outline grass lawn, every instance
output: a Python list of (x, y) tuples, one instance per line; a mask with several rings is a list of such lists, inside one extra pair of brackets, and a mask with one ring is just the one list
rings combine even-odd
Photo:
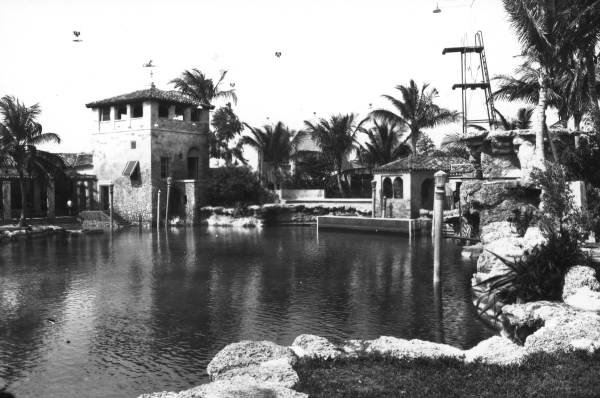
[(465, 364), (455, 359), (431, 360), (427, 359), (405, 360), (374, 355), (358, 359), (342, 359), (327, 361), (315, 359), (301, 359), (295, 367), (300, 379), (299, 383), (295, 389), (309, 394), (311, 398), (322, 397), (512, 397), (600, 397), (600, 351), (593, 355), (578, 352), (558, 357), (545, 354), (531, 357), (523, 365), (504, 367), (495, 365)]

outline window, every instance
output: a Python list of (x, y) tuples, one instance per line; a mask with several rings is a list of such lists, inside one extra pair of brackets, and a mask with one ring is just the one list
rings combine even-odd
[(139, 118), (143, 117), (143, 103), (139, 102), (141, 103), (136, 103), (132, 104), (132, 118)]
[(394, 180), (393, 185), (393, 197), (395, 198), (402, 199), (403, 197), (403, 182), (402, 178), (398, 177), (397, 176)]
[(168, 118), (169, 116), (169, 105), (165, 104), (159, 104), (158, 115), (159, 118)]
[(197, 109), (193, 108), (191, 111), (191, 121), (194, 122), (200, 122), (200, 116), (201, 114), (199, 109)]
[(177, 120), (184, 120), (184, 107), (181, 105), (176, 105), (175, 108), (175, 114), (174, 119)]
[(160, 160), (160, 174), (161, 178), (167, 178), (169, 175), (169, 158), (167, 157), (161, 157)]
[(130, 149), (136, 149), (136, 141), (130, 141)]
[(387, 198), (392, 198), (393, 196), (393, 188), (391, 180), (389, 177), (386, 177), (383, 181), (383, 196)]
[(125, 105), (119, 105), (115, 107), (115, 120), (120, 120), (125, 116), (127, 116), (127, 106)]
[(100, 121), (110, 121), (110, 106), (100, 107)]

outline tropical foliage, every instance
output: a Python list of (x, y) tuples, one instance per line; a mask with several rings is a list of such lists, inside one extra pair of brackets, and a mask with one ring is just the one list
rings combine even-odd
[(295, 144), (297, 135), (294, 131), (289, 129), (283, 122), (279, 121), (274, 125), (265, 125), (261, 128), (253, 127), (244, 123), (244, 125), (249, 129), (250, 135), (243, 136), (239, 142), (243, 145), (247, 145), (257, 150), (259, 157), (259, 174), (262, 179), (274, 184), (275, 187), (280, 187), (282, 182), (289, 177), (289, 162), (294, 154)]
[(406, 128), (413, 153), (417, 153), (417, 143), (425, 128), (430, 128), (445, 123), (456, 121), (459, 117), (459, 113), (438, 106), (435, 101), (438, 96), (438, 91), (434, 88), (430, 88), (428, 83), (424, 83), (420, 88), (414, 80), (410, 80), (408, 86), (399, 85), (395, 87), (400, 93), (400, 97), (396, 98), (390, 95), (382, 95), (393, 105), (393, 110), (382, 109), (378, 109), (371, 112), (371, 116), (377, 120), (393, 123), (397, 124)]
[(210, 78), (208, 78), (199, 70), (195, 68), (191, 70), (186, 70), (177, 78), (169, 82), (174, 85), (176, 89), (194, 99), (205, 104), (213, 104), (214, 101), (219, 99), (230, 100), (237, 104), (237, 97), (234, 89), (224, 90), (220, 87), (228, 71), (222, 71), (220, 76), (216, 83)]
[(46, 179), (51, 177), (64, 167), (62, 160), (54, 154), (38, 149), (36, 146), (47, 143), (60, 143), (60, 137), (54, 133), (45, 133), (37, 119), (41, 112), (39, 105), (35, 104), (28, 107), (13, 96), (5, 96), (0, 99), (0, 114), (1, 118), (0, 125), (0, 153), (14, 162), (18, 174), (21, 194), (21, 205), (20, 224), (25, 225), (27, 214), (27, 200), (26, 177), (35, 173)]
[(222, 167), (212, 169), (211, 174), (206, 186), (206, 190), (207, 204), (215, 206), (234, 206), (238, 207), (248, 205), (261, 204), (271, 202), (275, 199), (271, 193), (263, 187), (259, 180), (258, 175), (246, 167)]
[(232, 165), (237, 160), (244, 164), (246, 163), (243, 153), (242, 146), (240, 142), (232, 146), (231, 144), (241, 133), (243, 129), (242, 123), (232, 109), (229, 102), (225, 106), (221, 107), (215, 111), (212, 117), (211, 124), (213, 128), (209, 135), (210, 155), (213, 158), (223, 159), (228, 166)]
[(358, 157), (362, 163), (372, 168), (386, 164), (407, 155), (411, 152), (410, 146), (401, 141), (401, 137), (406, 129), (401, 125), (394, 122), (379, 122), (373, 119), (373, 126), (369, 128), (361, 128), (360, 132), (366, 136), (367, 140), (359, 146)]
[(299, 136), (309, 135), (321, 150), (323, 156), (332, 167), (335, 172), (339, 191), (342, 197), (346, 197), (342, 182), (342, 169), (344, 161), (350, 153), (356, 149), (357, 145), (356, 137), (360, 127), (361, 126), (356, 124), (354, 114), (338, 115), (332, 115), (329, 119), (320, 118), (318, 122), (314, 123), (309, 121), (304, 121), (305, 129)]

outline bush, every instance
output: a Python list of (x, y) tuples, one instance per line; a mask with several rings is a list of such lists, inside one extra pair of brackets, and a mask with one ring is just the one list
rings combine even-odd
[(207, 203), (212, 206), (236, 206), (236, 207), (273, 202), (277, 199), (274, 194), (263, 187), (260, 182), (256, 174), (246, 167), (224, 167), (211, 169), (211, 174), (206, 187)]

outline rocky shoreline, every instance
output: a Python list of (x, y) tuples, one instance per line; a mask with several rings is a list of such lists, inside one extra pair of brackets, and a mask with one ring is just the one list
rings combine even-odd
[(49, 225), (44, 225), (42, 226), (30, 226), (26, 227), (10, 226), (3, 226), (0, 230), (0, 243), (4, 243), (9, 242), (56, 235), (63, 235), (67, 233), (65, 229), (59, 226)]

